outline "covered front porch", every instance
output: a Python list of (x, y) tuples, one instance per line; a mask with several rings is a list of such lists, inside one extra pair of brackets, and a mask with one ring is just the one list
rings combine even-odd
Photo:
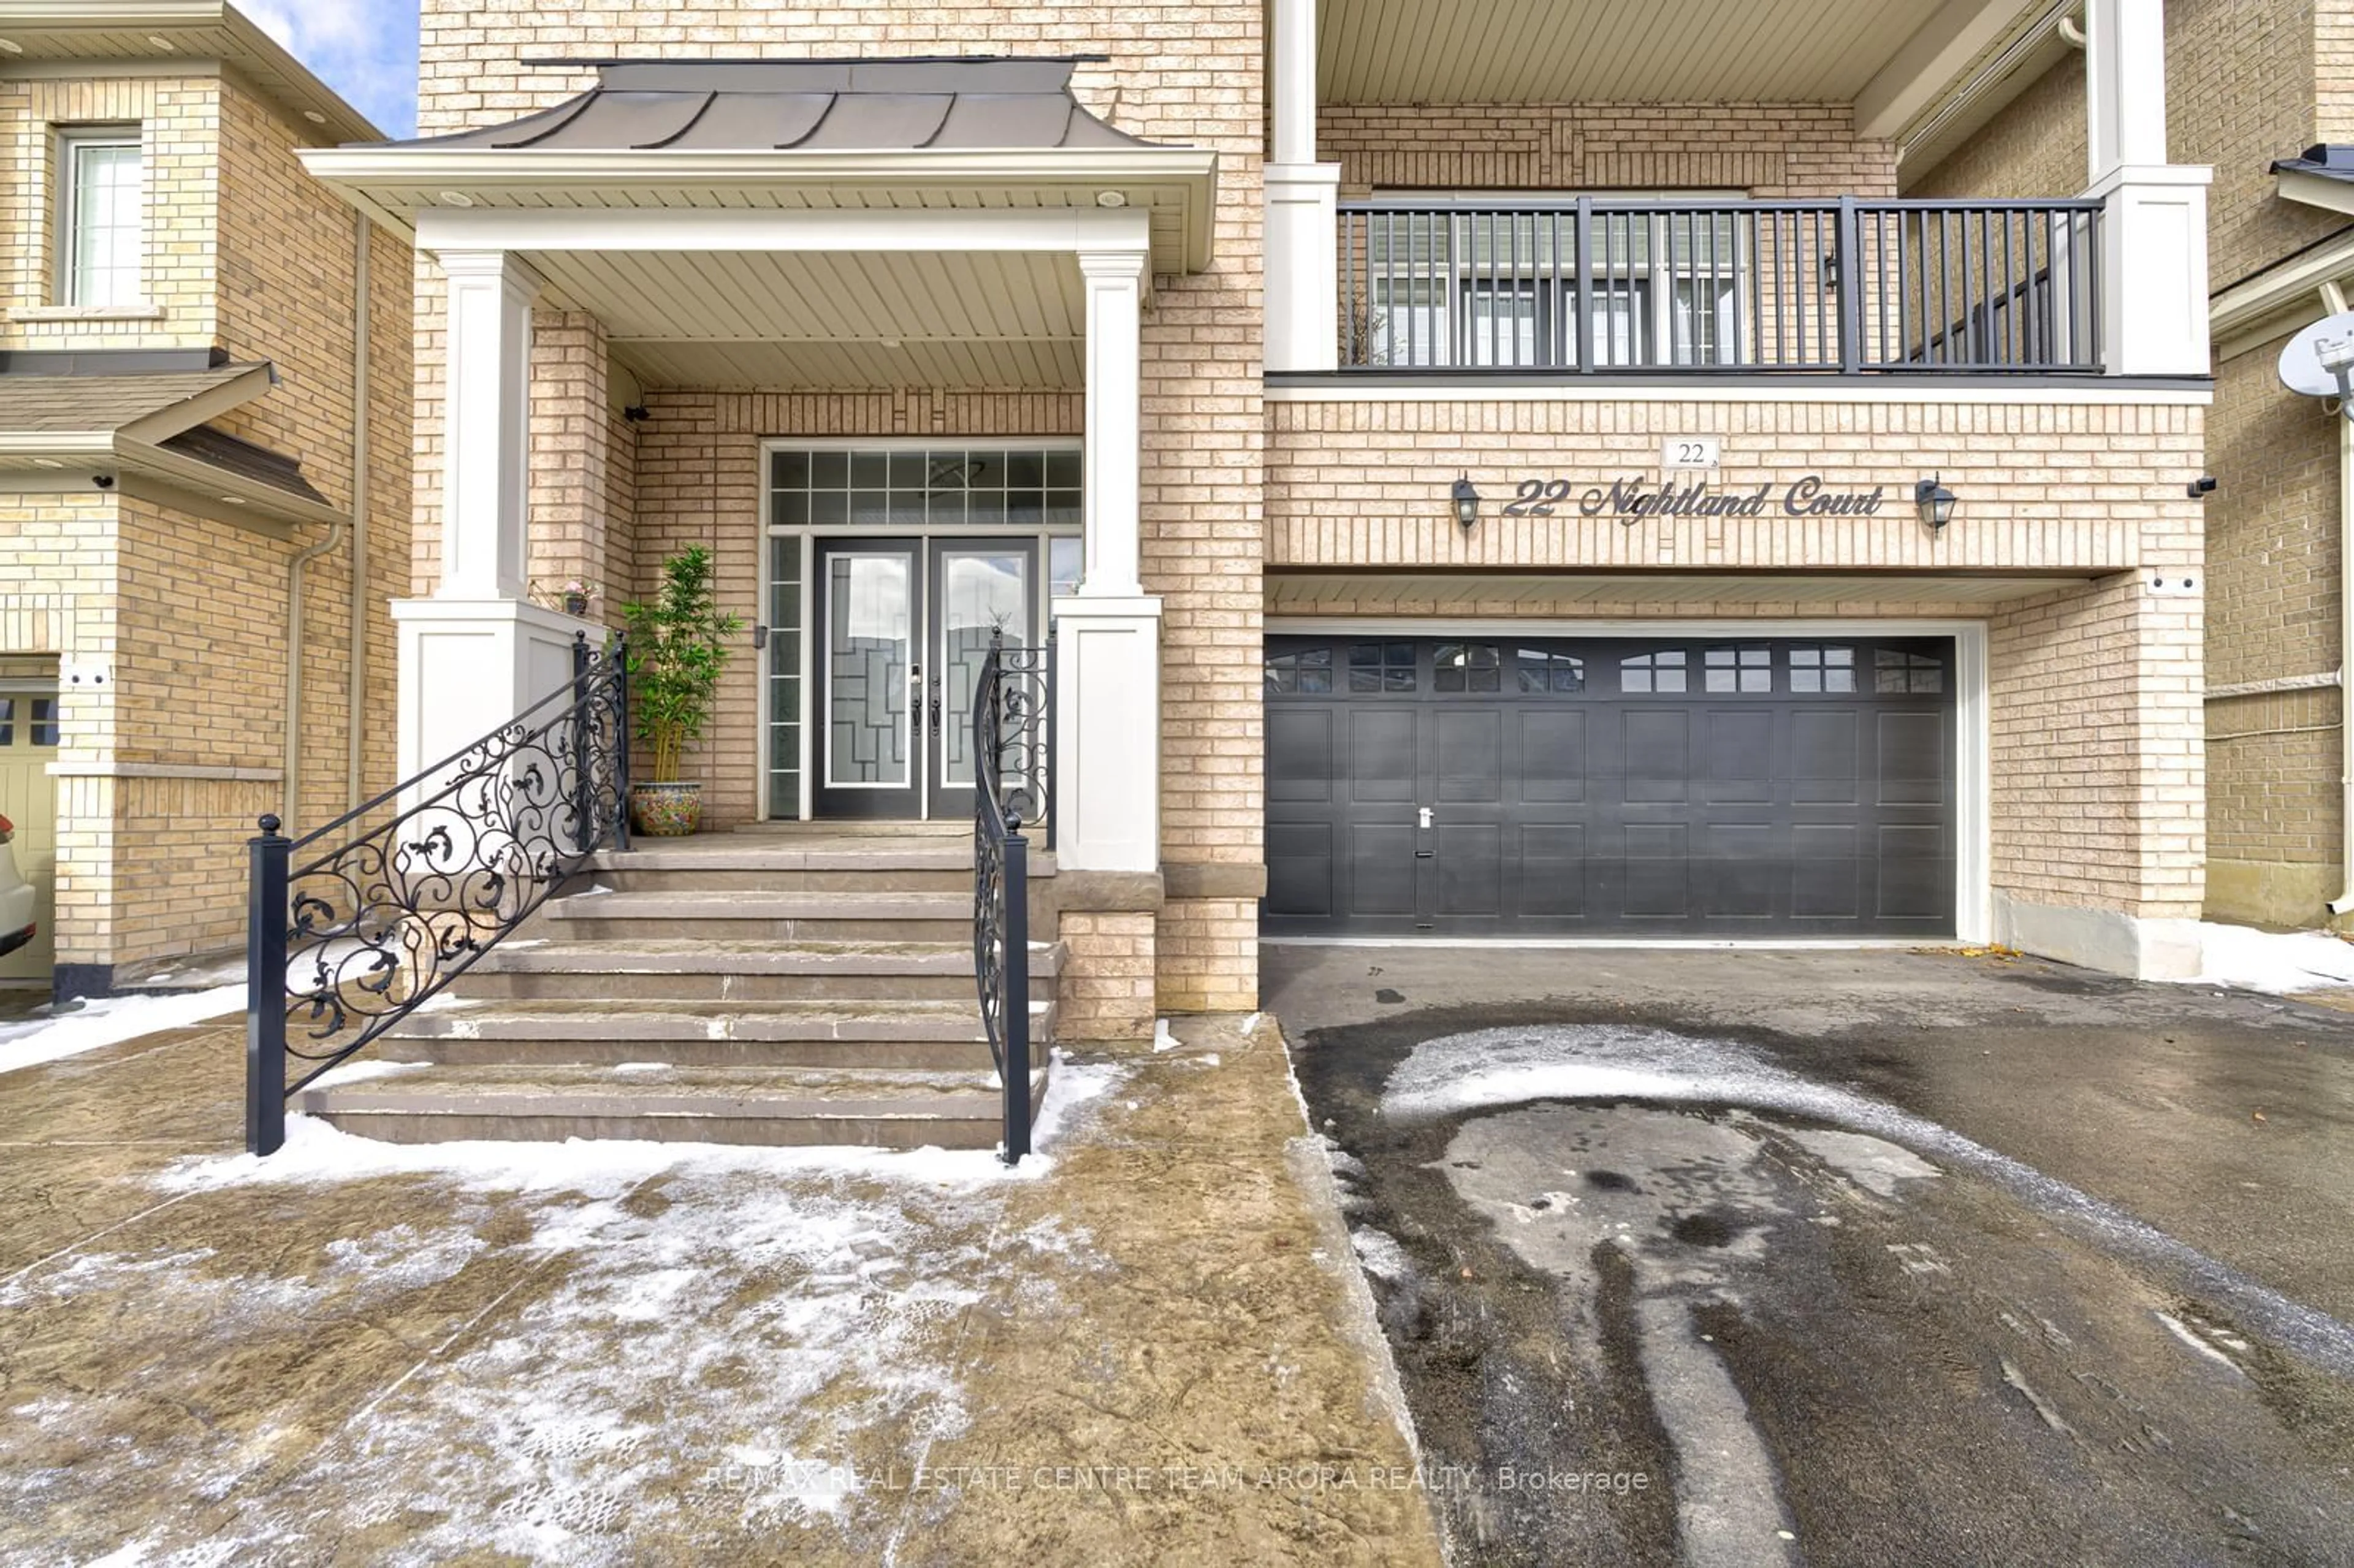
[(470, 741), (569, 677), (573, 635), (619, 626), (620, 604), (652, 592), (664, 559), (692, 544), (712, 550), (722, 607), (743, 620), (714, 723), (690, 760), (715, 826), (764, 820), (969, 816), (972, 769), (964, 741), (970, 685), (989, 641), (1058, 644), (1062, 858), (1075, 869), (1158, 872), (1160, 602), (1140, 580), (1141, 334), (1156, 281), (1208, 265), (1215, 154), (1141, 143), (1093, 118), (1068, 95), (1069, 59), (608, 63), (588, 92), (514, 123), (406, 145), (317, 153), (312, 166), (378, 219), (414, 237), (429, 313), (419, 340), (420, 426), (441, 434), (421, 450), (417, 596), (394, 606), (401, 630), (400, 758), (405, 774)]

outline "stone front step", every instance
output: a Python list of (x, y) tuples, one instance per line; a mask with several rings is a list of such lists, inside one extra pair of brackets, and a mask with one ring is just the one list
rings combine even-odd
[[(632, 941), (510, 940), (490, 949), (458, 982), (458, 991), (467, 998), (710, 1001), (864, 1001), (934, 1000), (972, 1002), (977, 996), (970, 937), (949, 942), (848, 942), (688, 939), (673, 937)], [(1065, 958), (1060, 943), (1033, 941), (1030, 968), (1034, 989), (1050, 995)]]
[[(557, 1141), (573, 1138), (767, 1145), (993, 1149), (1002, 1136), (1002, 1100), (991, 1074), (968, 1072), (866, 1071), (832, 1074), (753, 1067), (685, 1066), (646, 1072), (585, 1066), (533, 1068), (434, 1065), (297, 1092), (292, 1107), (357, 1135), (406, 1144), (476, 1139)], [(1031, 1075), (1034, 1114), (1044, 1093), (1044, 1066)]]
[(710, 940), (952, 942), (970, 939), (973, 898), (970, 892), (607, 892), (580, 893), (551, 900), (543, 908), (551, 933), (579, 940), (625, 942), (655, 937)]
[[(750, 837), (678, 842), (640, 839), (630, 852), (604, 851), (592, 857), (586, 870), (590, 881), (618, 892), (935, 892), (958, 894), (970, 900), (972, 885), (972, 849), (969, 832), (963, 837), (833, 838), (796, 841)], [(1034, 847), (1029, 858), (1033, 880), (1055, 876), (1055, 856)]]
[[(427, 1007), (381, 1039), (377, 1052), (385, 1060), (456, 1065), (530, 1065), (653, 1064), (831, 1070), (866, 1068), (989, 1072), (993, 1065), (976, 1001), (969, 994), (963, 1000), (758, 1001), (458, 1001)], [(1055, 1009), (1043, 1001), (1032, 1003), (1032, 1040), (1050, 1040)]]

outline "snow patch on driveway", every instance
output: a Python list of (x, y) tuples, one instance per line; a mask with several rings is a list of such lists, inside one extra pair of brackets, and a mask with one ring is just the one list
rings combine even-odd
[(2322, 931), (2267, 932), (2243, 927), (2209, 922), (2200, 927), (2203, 958), (2201, 974), (2187, 983), (2232, 987), (2282, 995), (2354, 984), (2354, 945)]
[(0, 1025), (0, 1074), (16, 1071), (138, 1038), (145, 1034), (197, 1024), (244, 1010), (245, 988), (241, 983), (193, 993), (119, 996), (94, 1000), (73, 1011)]

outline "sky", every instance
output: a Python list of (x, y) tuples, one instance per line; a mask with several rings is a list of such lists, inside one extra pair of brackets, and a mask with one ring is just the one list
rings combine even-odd
[(315, 74), (392, 138), (407, 137), (414, 132), (418, 49), (419, 0), (232, 0), (239, 10), (287, 48)]

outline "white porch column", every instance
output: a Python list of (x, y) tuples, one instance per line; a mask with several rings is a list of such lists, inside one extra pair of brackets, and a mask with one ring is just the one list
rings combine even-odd
[(448, 250), (436, 253), (448, 281), (441, 525), (442, 574), (431, 598), (394, 601), (398, 652), (398, 767), (407, 779), (497, 727), (571, 679), (571, 638), (589, 624), (528, 601), (526, 577), (531, 307), (543, 284), (532, 268), (508, 250)]
[(2167, 163), (2163, 0), (2085, 0), (2088, 196), (2105, 202), (2100, 246), (2101, 342), (2109, 374), (2124, 376), (2207, 375), (2211, 369), (2208, 316), (2206, 192), (2211, 170)]
[(1083, 470), (1084, 572), (1078, 594), (1054, 602), (1060, 647), (1057, 689), (1059, 863), (1074, 870), (1156, 872), (1159, 868), (1159, 598), (1144, 596), (1140, 583), (1141, 381), (1140, 308), (1148, 256), (1141, 249), (1078, 254), (1087, 294), (1086, 399)]
[(442, 492), (442, 573), (436, 597), (461, 599), (526, 597), (525, 584), (532, 303), (543, 286), (536, 273), (509, 251), (442, 251), (436, 257), (448, 279)]
[(1265, 170), (1265, 367), (1270, 371), (1318, 371), (1336, 368), (1339, 328), (1337, 212), (1340, 165), (1316, 163), (1316, 0), (1275, 0), (1271, 38), (1272, 156)]

